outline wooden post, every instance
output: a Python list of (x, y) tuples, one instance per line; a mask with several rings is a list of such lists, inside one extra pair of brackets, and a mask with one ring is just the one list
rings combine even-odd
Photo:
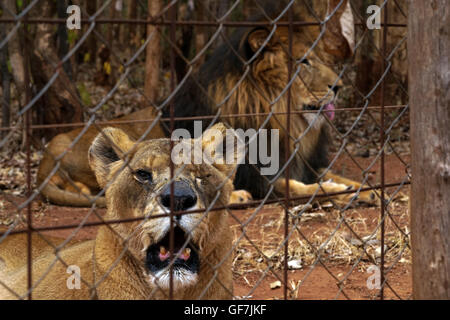
[[(151, 102), (155, 103), (158, 97), (159, 87), (159, 79), (160, 69), (161, 51), (160, 36), (158, 28), (154, 25), (148, 24), (147, 27), (147, 38), (153, 33), (153, 37), (148, 44), (146, 50), (146, 64), (145, 71), (144, 94)], [(149, 14), (152, 18), (160, 13), (163, 6), (161, 0), (148, 0), (148, 8)]]
[[(195, 46), (196, 52), (194, 53), (198, 54), (203, 49), (206, 44), (206, 28), (203, 26), (196, 26), (194, 27), (195, 31)], [(205, 21), (204, 7), (206, 4), (206, 2), (202, 3), (199, 2), (195, 4), (195, 15), (197, 20), (200, 21)], [(204, 54), (198, 59), (197, 63), (197, 67), (204, 63), (205, 59), (205, 54)]]
[(412, 152), (411, 219), (412, 250), (413, 258), (413, 294), (415, 299), (450, 299), (450, 60), (450, 11), (447, 0), (416, 1), (409, 1), (408, 30), (409, 97), (411, 112), (411, 148)]
[[(93, 32), (92, 33), (88, 38), (86, 42), (87, 42), (88, 51), (90, 55), (90, 58), (94, 65), (95, 65), (96, 61), (97, 49), (97, 38)], [(97, 0), (86, 1), (86, 9), (88, 14), (90, 15), (94, 15), (97, 10)]]
[[(140, 32), (138, 32), (138, 26), (135, 25), (130, 23), (128, 26), (128, 37), (127, 44), (131, 43), (133, 48), (139, 47), (140, 41), (139, 43), (140, 38), (141, 37), (136, 35)], [(137, 18), (137, 0), (129, 0), (127, 3), (128, 7), (127, 9), (128, 19), (132, 20), (136, 20)]]
[[(55, 124), (81, 122), (83, 121), (83, 107), (78, 98), (78, 92), (75, 83), (71, 81), (62, 68), (58, 68), (59, 73), (58, 77), (33, 108), (38, 121), (33, 123), (46, 124)], [(55, 32), (54, 26), (50, 24), (37, 24), (32, 49), (30, 52), (30, 64), (33, 83), (35, 84), (38, 91), (45, 87), (55, 73), (55, 67), (60, 61), (53, 39)], [(53, 18), (55, 14), (55, 3), (51, 1), (46, 1), (37, 7), (36, 16), (44, 18)], [(67, 131), (69, 128), (62, 127), (37, 131), (33, 131), (33, 137), (43, 135), (49, 140), (56, 134)], [(24, 83), (28, 86), (28, 81)], [(30, 88), (25, 88), (25, 92)]]

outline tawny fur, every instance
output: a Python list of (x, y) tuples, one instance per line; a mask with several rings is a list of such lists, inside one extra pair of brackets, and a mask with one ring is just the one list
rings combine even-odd
[[(90, 150), (90, 163), (100, 185), (106, 188), (107, 212), (103, 220), (142, 218), (146, 219), (125, 223), (100, 226), (95, 240), (68, 243), (59, 250), (53, 249), (63, 242), (49, 237), (50, 245), (38, 235), (34, 235), (33, 248), (32, 275), (33, 285), (32, 298), (37, 299), (166, 299), (169, 294), (167, 289), (156, 287), (149, 279), (149, 272), (145, 266), (145, 252), (149, 245), (160, 239), (168, 222), (169, 217), (150, 217), (162, 213), (157, 194), (170, 180), (169, 160), (170, 156), (170, 145), (168, 139), (158, 139), (135, 143), (120, 129), (106, 128), (94, 141)], [(173, 299), (232, 299), (232, 234), (229, 227), (227, 211), (214, 209), (205, 216), (204, 212), (185, 215), (177, 222), (183, 227), (189, 224), (192, 241), (199, 247), (200, 267), (195, 284), (184, 287), (175, 287)], [(198, 194), (198, 209), (209, 207), (219, 191), (216, 205), (221, 206), (228, 202), (233, 189), (231, 180), (228, 179), (236, 165), (203, 165), (176, 166), (177, 178), (186, 180)], [(10, 235), (0, 245), (0, 258), (3, 263), (0, 272), (0, 299), (25, 298), (27, 293), (26, 235)], [(147, 168), (154, 175), (154, 182), (149, 190), (135, 180), (134, 172), (140, 168)], [(67, 285), (70, 275), (66, 269), (72, 265), (79, 266), (82, 286), (78, 289), (69, 289)], [(112, 148), (120, 159), (112, 160), (104, 152), (105, 148)], [(218, 123), (214, 128), (224, 131), (225, 127)], [(202, 142), (204, 148), (213, 141)], [(215, 189), (225, 181), (223, 188)], [(124, 167), (126, 157), (130, 160)]]

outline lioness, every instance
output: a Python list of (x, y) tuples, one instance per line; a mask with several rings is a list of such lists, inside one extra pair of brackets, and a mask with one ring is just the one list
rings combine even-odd
[[(106, 189), (107, 212), (104, 220), (132, 219), (130, 222), (100, 226), (95, 240), (68, 245), (56, 251), (42, 239), (35, 239), (33, 249), (32, 275), (33, 287), (32, 295), (34, 299), (163, 299), (169, 297), (170, 277), (169, 261), (173, 261), (173, 299), (232, 299), (232, 283), (231, 252), (232, 234), (229, 228), (227, 211), (204, 209), (227, 204), (233, 189), (231, 177), (237, 163), (230, 164), (204, 163), (200, 165), (182, 165), (174, 167), (173, 198), (171, 198), (170, 168), (170, 139), (157, 139), (136, 143), (122, 130), (115, 128), (105, 128), (94, 140), (89, 150), (89, 162), (100, 186)], [(25, 255), (17, 250), (27, 242), (23, 235), (13, 235), (0, 244), (0, 261), (5, 261), (0, 273), (0, 281), (8, 287), (0, 285), (0, 299), (24, 297), (26, 293), (27, 271)], [(225, 132), (224, 124), (218, 124), (204, 133), (198, 141), (204, 150), (215, 150), (223, 142), (208, 136), (211, 129)], [(199, 209), (204, 211), (187, 214), (175, 214), (173, 221), (173, 252), (170, 251), (170, 218), (166, 215), (172, 207), (176, 212)], [(80, 288), (73, 288), (69, 272), (78, 271), (81, 278)]]
[[(215, 50), (211, 57), (196, 73), (189, 76), (173, 97), (176, 117), (210, 116), (218, 115), (233, 128), (252, 129), (258, 130), (262, 126), (267, 129), (279, 129), (280, 137), (279, 149), (280, 171), (271, 176), (262, 176), (260, 172), (261, 164), (241, 164), (234, 179), (234, 188), (249, 191), (254, 198), (264, 198), (271, 189), (269, 182), (280, 176), (274, 183), (273, 195), (285, 195), (285, 178), (286, 154), (290, 155), (289, 188), (292, 197), (311, 196), (319, 189), (318, 180), (329, 181), (321, 184), (321, 191), (330, 192), (361, 188), (361, 184), (323, 171), (329, 166), (328, 145), (332, 137), (330, 123), (334, 117), (336, 96), (342, 82), (335, 72), (323, 61), (326, 51), (341, 59), (350, 57), (352, 52), (338, 22), (345, 10), (350, 10), (347, 1), (337, 1), (341, 6), (328, 21), (322, 38), (323, 46), (312, 44), (320, 35), (304, 27), (294, 27), (292, 39), (292, 79), (289, 79), (288, 26), (279, 26), (275, 29), (267, 27), (236, 28), (229, 40)], [(49, 144), (37, 174), (37, 182), (44, 197), (57, 204), (75, 206), (90, 206), (93, 201), (92, 195), (101, 191), (88, 164), (87, 149), (98, 132), (96, 128), (90, 127), (75, 144), (81, 129), (58, 135)], [(136, 139), (145, 133), (148, 124), (116, 125)], [(154, 118), (156, 114), (151, 107), (123, 118), (128, 119)], [(158, 138), (171, 134), (157, 123), (145, 138)], [(374, 204), (379, 201), (375, 192), (360, 192), (358, 201)], [(193, 137), (193, 120), (175, 122), (175, 127), (189, 129)], [(287, 128), (288, 93), (290, 93), (291, 110), (289, 134)], [(349, 193), (336, 198), (346, 202), (353, 199), (354, 193)], [(97, 206), (106, 204), (103, 197), (96, 199)], [(167, 107), (163, 110), (164, 116), (169, 117), (169, 111)], [(211, 124), (204, 120), (203, 129)], [(246, 199), (250, 197), (235, 196), (239, 199)], [(58, 170), (53, 170), (59, 163)], [(260, 112), (264, 115), (253, 115)]]

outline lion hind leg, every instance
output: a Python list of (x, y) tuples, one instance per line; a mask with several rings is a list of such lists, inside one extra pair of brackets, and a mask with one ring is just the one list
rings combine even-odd
[(52, 183), (56, 186), (65, 191), (82, 195), (90, 196), (93, 194), (92, 193), (89, 187), (83, 183), (79, 181), (69, 180), (69, 178), (65, 178), (61, 177), (57, 172), (56, 174), (54, 174), (50, 180), (50, 183)]
[(77, 193), (81, 193), (86, 195), (90, 195), (92, 194), (91, 191), (88, 186), (87, 186), (81, 182), (77, 181), (72, 182), (74, 183), (68, 183), (64, 186), (64, 190), (70, 192)]
[(105, 197), (100, 197), (96, 199), (92, 197), (91, 190), (83, 183), (76, 181), (70, 183), (56, 172), (52, 177), (42, 188), (41, 193), (43, 197), (52, 203), (65, 206), (84, 207), (90, 207), (94, 202), (99, 207), (105, 207), (106, 205)]
[[(323, 178), (326, 180), (330, 180), (337, 183), (344, 184), (348, 186), (352, 186), (355, 191), (361, 188), (368, 187), (367, 185), (363, 185), (360, 183), (344, 177), (338, 175), (328, 171)], [(362, 191), (359, 193), (357, 201), (360, 202), (375, 205), (380, 205), (380, 199), (375, 190), (368, 190), (366, 191)]]

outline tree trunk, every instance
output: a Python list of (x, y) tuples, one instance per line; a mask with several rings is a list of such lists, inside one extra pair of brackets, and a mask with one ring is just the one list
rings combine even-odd
[[(379, 70), (375, 74), (374, 61), (374, 57), (376, 57), (374, 43), (374, 31), (365, 33), (361, 28), (357, 28), (358, 32), (357, 36), (359, 40), (363, 35), (364, 37), (356, 53), (355, 61), (357, 70), (355, 83), (357, 88), (363, 95), (367, 95), (373, 87), (375, 80), (379, 78)], [(372, 4), (375, 1), (368, 0), (364, 0), (357, 4), (358, 13), (362, 18), (367, 17), (366, 11), (368, 6)], [(363, 104), (365, 101), (358, 101), (357, 105)], [(356, 101), (363, 98), (357, 95)], [(363, 20), (357, 22), (365, 22)]]
[[(128, 26), (128, 37), (127, 44), (131, 44), (134, 47), (138, 47), (140, 38), (138, 35), (139, 34), (138, 29), (138, 25), (132, 24), (130, 23)], [(127, 10), (128, 18), (128, 19), (132, 20), (136, 20), (137, 18), (137, 4), (136, 0), (130, 0), (127, 2), (128, 6)]]
[[(217, 10), (216, 15), (217, 19), (220, 19), (224, 17), (228, 10), (231, 5), (229, 0), (217, 0)], [(222, 36), (218, 37), (215, 43), (214, 42), (214, 47), (216, 48), (220, 46), (224, 43), (225, 43), (223, 36), (227, 37), (228, 33), (227, 32), (228, 28), (224, 28), (222, 31)], [(231, 14), (227, 16), (226, 20), (230, 20), (231, 16)]]
[[(146, 19), (148, 16), (148, 9), (146, 10), (143, 6), (143, 5), (142, 1), (137, 1), (137, 15), (138, 19)], [(139, 45), (142, 45), (142, 43), (140, 42), (142, 39), (145, 40), (145, 35), (147, 31), (147, 25), (145, 24), (138, 24), (137, 27), (137, 31), (140, 36), (141, 34), (141, 38), (139, 39)]]
[[(111, 23), (106, 25), (107, 29), (106, 33), (106, 37), (108, 45), (112, 48), (113, 44), (114, 37), (114, 33), (115, 25)], [(113, 20), (114, 19), (116, 18), (116, 12), (115, 5), (115, 1), (112, 1), (109, 5), (109, 19)]]
[[(1, 103), (2, 103), (2, 120), (1, 127), (9, 127), (10, 125), (10, 75), (7, 64), (8, 58), (8, 47), (6, 43), (0, 50), (0, 76), (2, 80), (2, 95), (3, 95)], [(6, 35), (6, 29), (8, 25), (4, 24), (0, 26), (0, 39), (4, 39)], [(8, 131), (0, 131), (0, 137), (2, 138), (7, 135)]]
[[(196, 26), (194, 27), (195, 35), (195, 49), (196, 55), (203, 50), (204, 47), (206, 43), (206, 38), (205, 27), (201, 26)], [(197, 2), (199, 3), (195, 3), (195, 12), (196, 20), (199, 21), (204, 21), (205, 19), (204, 11), (204, 7), (206, 4), (206, 2), (201, 3)], [(204, 53), (197, 61), (197, 66), (199, 66), (204, 63), (206, 53)]]
[[(54, 26), (50, 24), (38, 24), (35, 37), (34, 48), (31, 59), (31, 69), (34, 82), (38, 90), (41, 90), (50, 80), (58, 69), (59, 76), (46, 92), (40, 100), (35, 109), (37, 114), (42, 115), (44, 124), (53, 124), (79, 122), (83, 122), (83, 110), (78, 98), (78, 93), (74, 84), (68, 77), (62, 68), (56, 69), (54, 66), (59, 64), (60, 60), (57, 54), (56, 48), (53, 42), (54, 30)], [(40, 9), (39, 16), (49, 18), (54, 16), (55, 9), (53, 2), (45, 2), (38, 8)], [(44, 136), (49, 139), (58, 133), (69, 130), (70, 128), (57, 128), (44, 131)]]
[(249, 19), (258, 13), (257, 7), (254, 2), (255, 1), (243, 1), (242, 6), (242, 13), (245, 20), (249, 20)]
[[(157, 27), (149, 24), (147, 27), (147, 38), (153, 33), (153, 35), (147, 46), (146, 51), (146, 63), (145, 76), (144, 93), (147, 99), (154, 103), (158, 99), (159, 85), (160, 64), (161, 56), (161, 51), (160, 36), (159, 31)], [(162, 6), (162, 0), (148, 0), (148, 4), (149, 16), (153, 17), (160, 13)]]
[[(124, 26), (120, 23), (115, 25), (115, 36), (118, 41), (119, 45), (124, 47), (125, 48), (129, 47), (127, 46), (129, 45), (124, 43)], [(115, 5), (116, 14), (118, 17), (116, 18), (122, 19), (123, 17), (123, 0), (116, 0)]]
[[(22, 49), (25, 44), (23, 41), (24, 40), (22, 27), (14, 36), (12, 36), (8, 42), (8, 50), (13, 79), (16, 87), (17, 96), (19, 101), (19, 110), (26, 105), (27, 99), (25, 94), (26, 90), (25, 78), (26, 74), (25, 72), (30, 72), (25, 69), (25, 60), (23, 54)], [(5, 0), (4, 4), (7, 9), (3, 13), (6, 18), (9, 14), (8, 11), (12, 13), (12, 14), (16, 14), (16, 0)], [(22, 136), (22, 144), (21, 149), (23, 149), (25, 145), (26, 137), (26, 133), (23, 129)], [(17, 112), (14, 110), (10, 110), (13, 115)]]
[(450, 299), (450, 136), (449, 126), (450, 120), (450, 11), (448, 7), (448, 0), (436, 0), (432, 1), (409, 1), (408, 27), (409, 89), (411, 113), (412, 184), (411, 189), (411, 224), (413, 267), (413, 293), (415, 299)]
[[(68, 40), (67, 27), (63, 24), (58, 24), (57, 34), (58, 36), (58, 54), (61, 59), (68, 53), (69, 49), (69, 44)], [(66, 9), (67, 9), (67, 0), (60, 0), (56, 2), (58, 18), (63, 18), (67, 17)], [(64, 70), (70, 79), (73, 81), (74, 77), (71, 64), (69, 59), (63, 65)]]
[[(177, 81), (180, 82), (184, 77), (187, 71), (187, 66), (186, 59), (191, 59), (190, 55), (193, 42), (193, 26), (185, 25), (177, 28), (178, 33), (177, 44), (178, 49), (181, 51), (181, 55), (175, 55), (175, 69), (177, 77)], [(195, 8), (192, 0), (185, 3), (181, 3), (179, 6), (179, 21), (191, 21), (196, 18), (194, 18)]]
[[(93, 32), (92, 31), (87, 40), (88, 54), (89, 52), (90, 61), (94, 63), (94, 65), (96, 64), (97, 46), (97, 38)], [(88, 14), (92, 16), (93, 15), (94, 15), (97, 10), (97, 1), (95, 0), (91, 0), (86, 2), (86, 9)]]
[[(23, 107), (26, 103), (25, 90), (25, 71), (24, 66), (25, 66), (21, 43), (17, 32), (8, 42), (8, 50), (13, 79), (16, 87), (19, 101), (19, 108)], [(5, 0), (5, 6), (11, 13), (16, 14), (16, 7), (15, 0)], [(5, 9), (4, 14), (6, 18), (7, 12)]]

